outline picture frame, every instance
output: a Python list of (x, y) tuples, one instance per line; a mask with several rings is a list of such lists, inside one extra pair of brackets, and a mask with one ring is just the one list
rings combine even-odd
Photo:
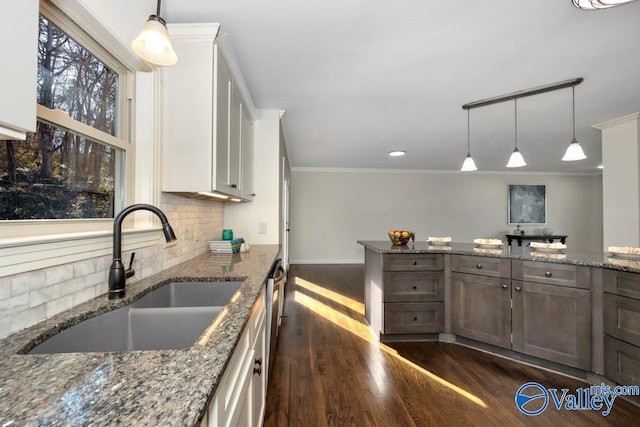
[(547, 223), (547, 212), (546, 189), (546, 185), (530, 185), (508, 184), (508, 224), (538, 224), (542, 225)]

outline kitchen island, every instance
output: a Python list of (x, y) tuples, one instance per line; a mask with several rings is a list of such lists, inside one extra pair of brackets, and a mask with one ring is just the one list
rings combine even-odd
[(521, 246), (477, 247), (472, 244), (456, 243), (446, 246), (432, 246), (424, 242), (409, 243), (405, 246), (393, 246), (389, 241), (358, 241), (365, 249), (365, 316), (371, 328), (381, 341), (400, 341), (433, 339), (460, 343), (585, 378), (593, 374), (623, 384), (636, 384), (640, 374), (640, 323), (640, 261), (608, 256), (608, 254), (580, 251), (569, 248), (562, 252), (540, 252)]
[[(56, 426), (79, 425), (197, 425), (207, 412), (207, 408), (251, 315), (254, 304), (260, 296), (272, 263), (277, 257), (279, 249), (277, 245), (253, 245), (250, 252), (234, 255), (231, 263), (222, 264), (215, 255), (207, 253), (155, 275), (127, 285), (127, 298), (109, 302), (105, 294), (45, 321), (0, 340), (0, 425), (41, 425)], [(219, 316), (192, 347), (182, 350), (143, 351), (107, 353), (22, 354), (56, 332), (95, 315), (128, 305), (145, 293), (171, 280), (212, 281), (244, 281), (238, 292), (226, 308), (226, 312)]]

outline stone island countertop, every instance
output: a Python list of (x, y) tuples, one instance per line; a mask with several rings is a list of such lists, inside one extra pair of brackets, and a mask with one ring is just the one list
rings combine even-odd
[(458, 243), (454, 242), (447, 246), (433, 246), (424, 241), (411, 242), (403, 246), (394, 246), (388, 241), (356, 241), (361, 245), (377, 253), (400, 254), (445, 253), (463, 255), (473, 255), (526, 260), (551, 262), (607, 268), (640, 273), (640, 260), (631, 260), (611, 256), (607, 253), (582, 251), (574, 249), (569, 246), (563, 252), (541, 253), (524, 246), (509, 246), (505, 244), (498, 248), (478, 247), (471, 243)]
[[(0, 426), (44, 425), (49, 426), (114, 425), (148, 426), (171, 425), (196, 425), (205, 411), (208, 400), (213, 396), (221, 376), (248, 320), (252, 308), (267, 278), (271, 264), (276, 259), (279, 249), (277, 245), (252, 245), (250, 253), (234, 254), (232, 265), (218, 265), (215, 255), (207, 253), (152, 276), (127, 285), (127, 298), (109, 302), (105, 294), (45, 321), (0, 340)], [(197, 281), (220, 280), (244, 280), (235, 299), (227, 305), (228, 310), (219, 316), (192, 347), (182, 350), (170, 350), (105, 353), (22, 354), (58, 331), (88, 318), (129, 304), (150, 290), (175, 279)]]

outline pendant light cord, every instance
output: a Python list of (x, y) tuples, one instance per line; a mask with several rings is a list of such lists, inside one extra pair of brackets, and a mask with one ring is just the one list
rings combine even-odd
[(161, 8), (161, 0), (158, 0), (157, 3), (157, 12), (156, 16), (160, 17), (161, 15), (160, 16)]
[(573, 134), (573, 140), (571, 141), (575, 141), (575, 85), (573, 85), (572, 88), (572, 114)]
[(514, 131), (515, 139), (514, 137), (515, 143), (515, 148), (516, 152), (518, 150), (517, 141), (517, 99), (518, 98), (514, 99), (515, 124)]
[(467, 109), (468, 117), (468, 132), (467, 136), (468, 146), (468, 156), (470, 156), (470, 109)]

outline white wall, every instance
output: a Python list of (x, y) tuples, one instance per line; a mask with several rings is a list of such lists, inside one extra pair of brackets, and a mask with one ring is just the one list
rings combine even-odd
[[(231, 228), (234, 232), (234, 237), (242, 237), (250, 244), (279, 244), (279, 205), (280, 144), (280, 110), (260, 110), (260, 120), (254, 122), (254, 181), (253, 185), (255, 196), (252, 201), (234, 204), (228, 202), (225, 207), (224, 220), (225, 228)], [(259, 233), (259, 223), (265, 224), (266, 233)]]
[(604, 209), (603, 218), (604, 225), (603, 236), (603, 243), (605, 251), (609, 246), (629, 246), (640, 247), (640, 113), (627, 116), (594, 126), (602, 131), (603, 187), (603, 205)]
[[(304, 263), (363, 262), (363, 249), (355, 240), (387, 240), (387, 230), (398, 228), (414, 231), (418, 240), (424, 241), (429, 236), (452, 236), (455, 242), (469, 242), (478, 237), (501, 238), (516, 227), (507, 224), (507, 184), (542, 184), (547, 186), (548, 225), (555, 233), (568, 235), (568, 245), (582, 250), (600, 251), (602, 247), (602, 180), (600, 175), (528, 175), (475, 173), (469, 174), (360, 170), (307, 170), (294, 168), (291, 181), (290, 256), (291, 263)], [(523, 226), (526, 232), (531, 234), (545, 226)]]

